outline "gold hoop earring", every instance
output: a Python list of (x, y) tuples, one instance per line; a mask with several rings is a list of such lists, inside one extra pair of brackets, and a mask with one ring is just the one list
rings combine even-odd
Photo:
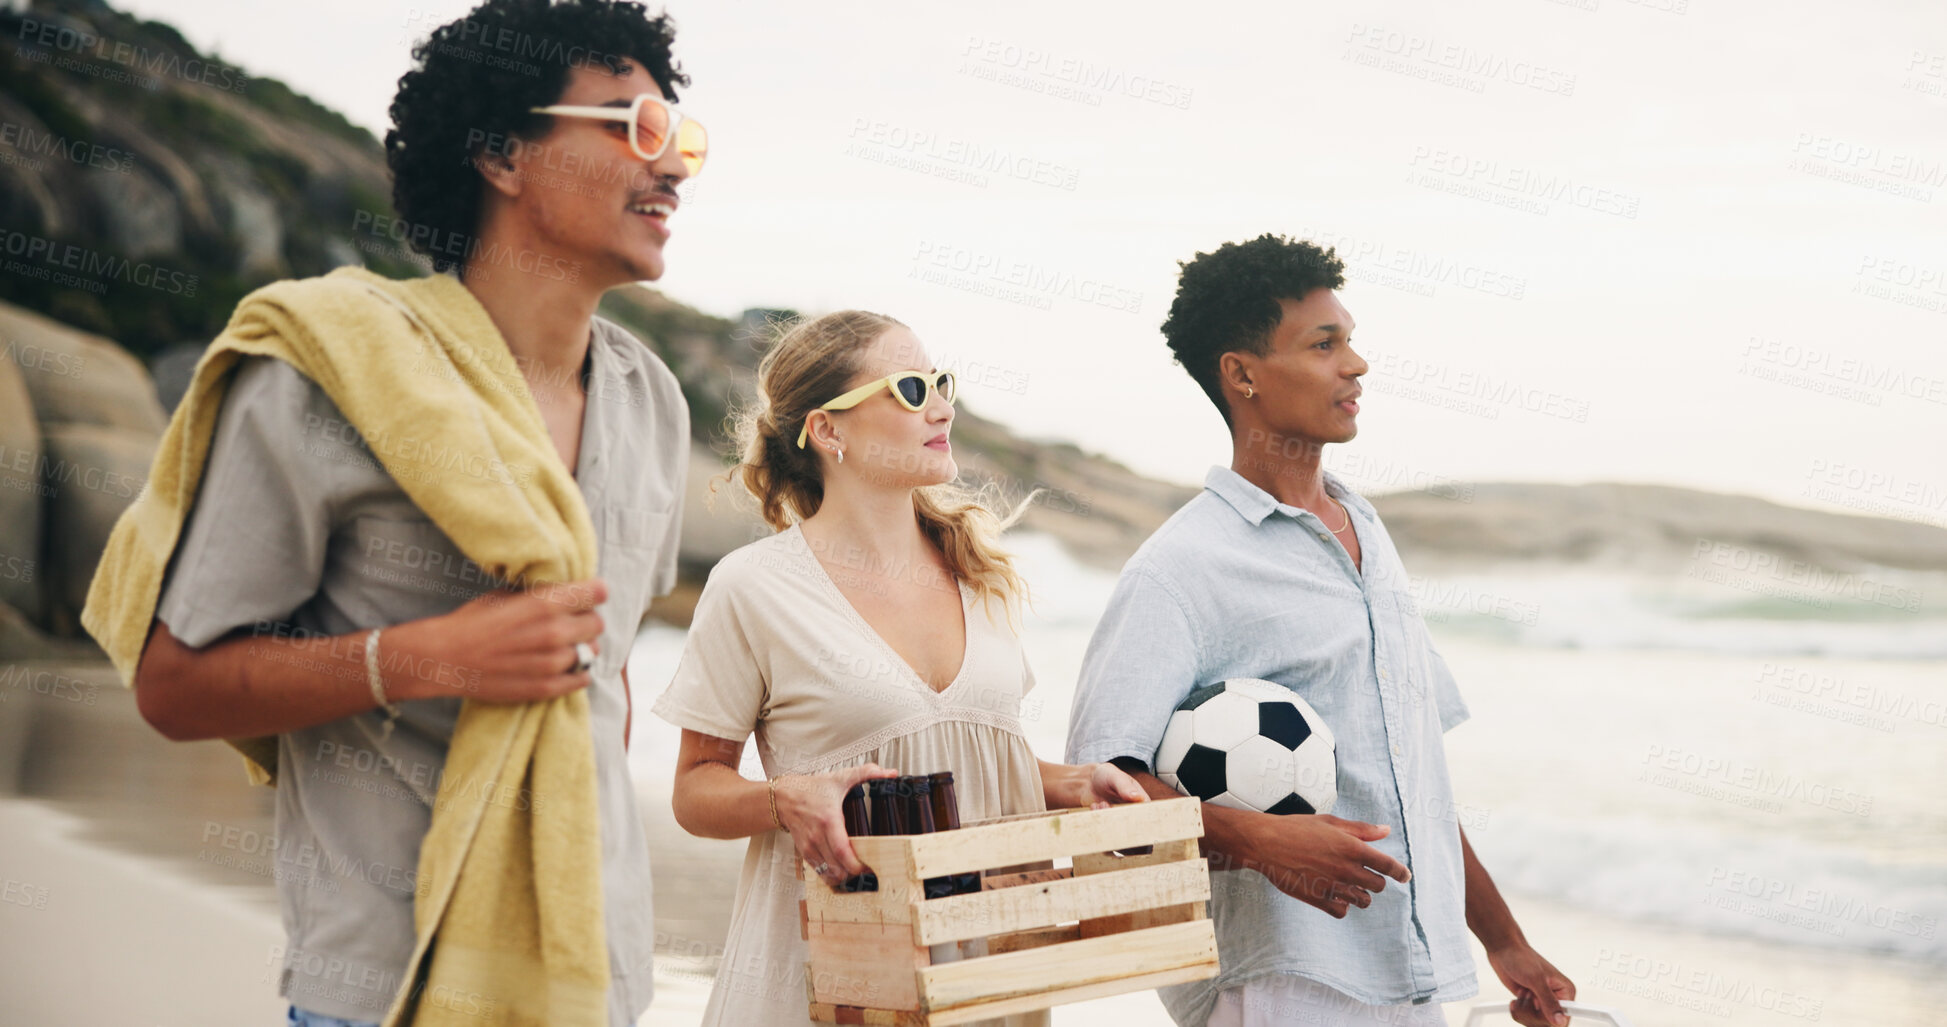
[(1247, 399), (1251, 399), (1255, 397), (1254, 389), (1250, 386), (1246, 385), (1245, 388), (1245, 394)]

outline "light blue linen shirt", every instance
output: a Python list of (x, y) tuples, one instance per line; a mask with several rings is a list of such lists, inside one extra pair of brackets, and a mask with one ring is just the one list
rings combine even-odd
[(1324, 490), (1345, 505), (1362, 551), (1363, 574), (1323, 521), (1307, 510), (1283, 504), (1230, 468), (1216, 466), (1206, 476), (1205, 488), (1155, 532), (1128, 561), (1086, 652), (1068, 734), (1067, 762), (1086, 763), (1131, 756), (1150, 766), (1171, 714), (1194, 688), (1233, 678), (1261, 678), (1286, 686), (1307, 699), (1336, 736), (1338, 798), (1333, 815), (1392, 827), (1374, 846), (1410, 867), (1409, 884), (1389, 880), (1368, 909), (1352, 908), (1342, 921), (1282, 893), (1254, 869), (1213, 872), (1211, 906), (1221, 963), (1217, 978), (1159, 989), (1163, 1002), (1178, 1023), (1204, 1025), (1220, 991), (1272, 973), (1305, 976), (1373, 1005), (1454, 1001), (1478, 992), (1464, 918), (1464, 863), (1441, 734), (1469, 717), (1456, 684), (1428, 634), (1394, 545), (1371, 505), (1325, 470)]

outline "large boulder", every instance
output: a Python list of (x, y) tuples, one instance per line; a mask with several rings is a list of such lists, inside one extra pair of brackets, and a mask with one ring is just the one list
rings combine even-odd
[(9, 304), (0, 304), (0, 338), (5, 338), (31, 398), (35, 415), (43, 425), (61, 423), (88, 424), (129, 429), (158, 440), (168, 421), (143, 363), (108, 339), (82, 332), (49, 318)]
[(43, 478), (50, 532), (46, 549), (50, 591), (47, 624), (56, 635), (73, 636), (79, 632), (79, 618), (96, 568), (116, 520), (142, 490), (151, 467), (158, 440), (126, 428), (71, 423), (43, 425), (46, 456)]
[[(54, 637), (84, 637), (78, 622), (92, 576), (114, 524), (144, 486), (167, 417), (142, 362), (112, 342), (11, 305), (0, 303), (0, 450), (0, 600)], [(20, 634), (0, 631), (0, 644)], [(33, 559), (25, 568), (14, 557)]]
[(42, 584), (44, 577), (39, 568), (43, 519), (40, 470), (42, 455), (41, 432), (20, 367), (15, 363), (14, 348), (10, 337), (0, 345), (0, 419), (0, 601), (34, 621), (43, 617)]

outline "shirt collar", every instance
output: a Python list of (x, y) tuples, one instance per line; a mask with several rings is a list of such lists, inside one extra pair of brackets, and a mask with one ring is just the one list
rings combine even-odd
[[(1305, 511), (1281, 503), (1264, 490), (1230, 468), (1222, 465), (1212, 465), (1206, 475), (1205, 488), (1225, 501), (1254, 526), (1259, 525), (1272, 513), (1284, 513), (1289, 517)], [(1328, 469), (1322, 469), (1321, 476), (1327, 494), (1345, 504), (1348, 509), (1370, 515), (1371, 509), (1363, 498), (1348, 488)]]

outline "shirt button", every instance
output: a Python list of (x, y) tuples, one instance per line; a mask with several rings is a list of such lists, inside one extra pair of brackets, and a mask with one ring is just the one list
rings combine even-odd
[(1400, 756), (1402, 753), (1401, 747), (1397, 744), (1392, 745), (1392, 751), (1395, 756)]

